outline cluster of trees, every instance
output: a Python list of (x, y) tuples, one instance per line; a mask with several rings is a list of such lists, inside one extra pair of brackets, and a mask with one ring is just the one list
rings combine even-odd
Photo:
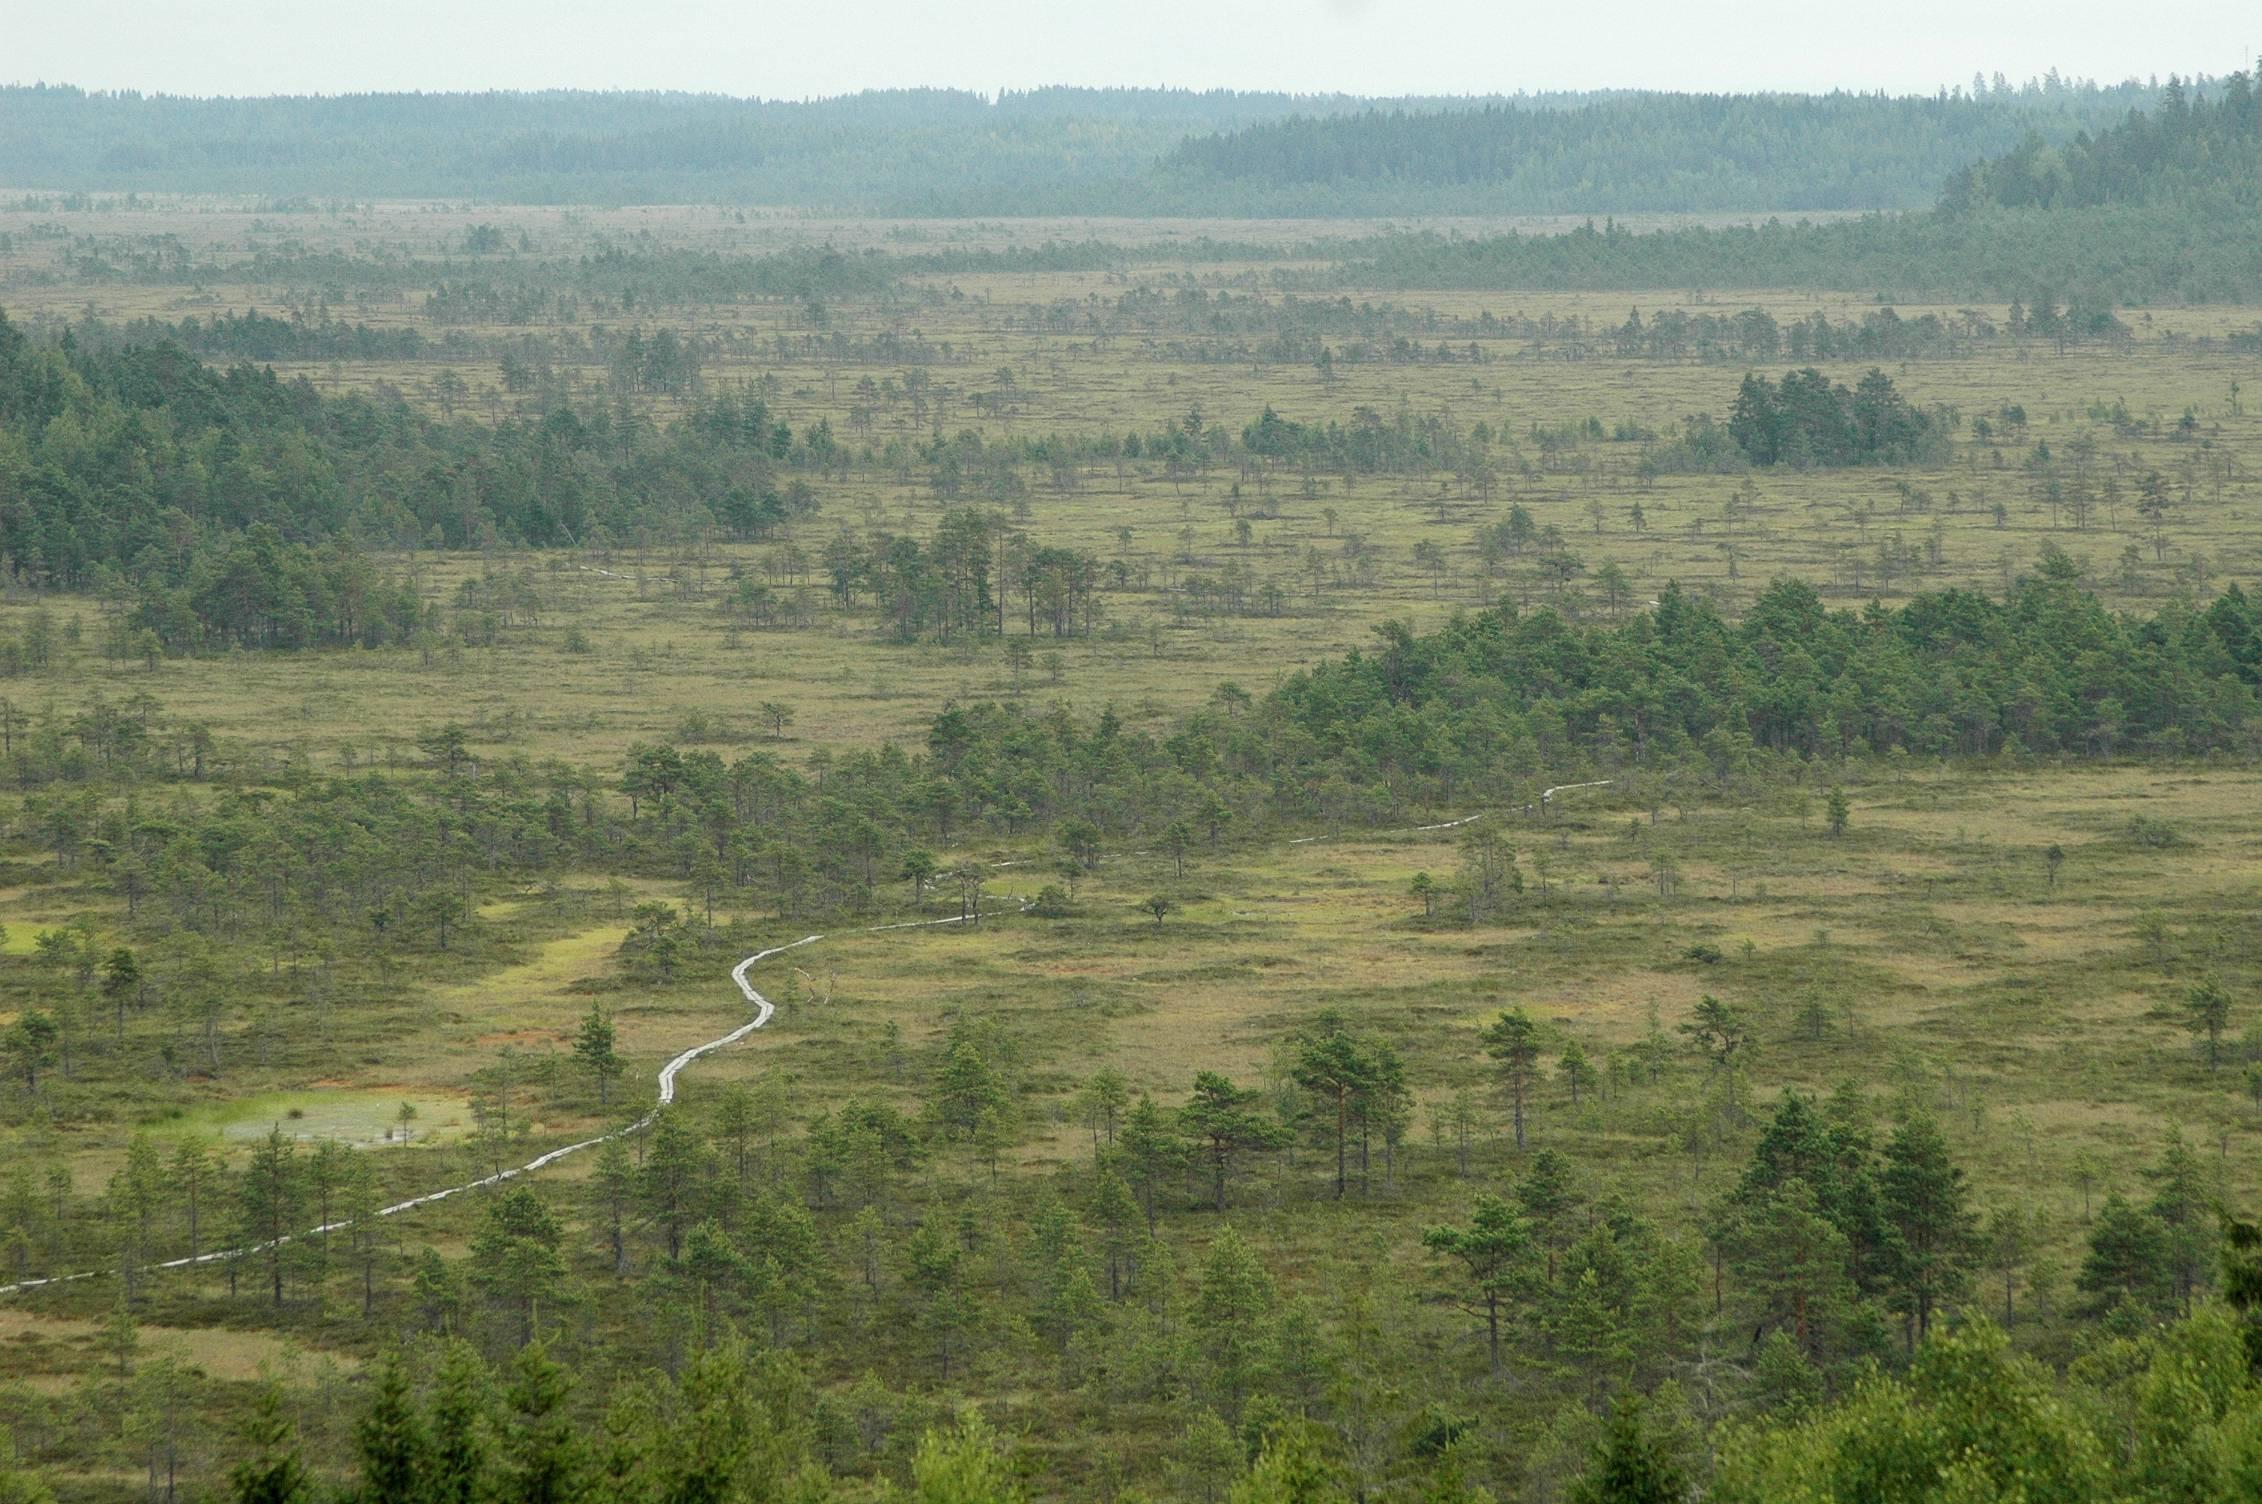
[[(254, 640), (243, 613), (211, 615), (200, 609), (215, 581), (252, 563), (290, 570), (367, 571), (336, 552), (351, 541), (461, 547), (502, 540), (542, 545), (579, 545), (654, 527), (677, 533), (719, 525), (749, 535), (781, 516), (787, 471), (828, 466), (835, 452), (823, 423), (798, 437), (770, 417), (759, 398), (722, 395), (660, 433), (634, 414), (609, 408), (487, 425), (420, 414), (396, 392), (324, 398), (303, 381), (282, 382), (266, 367), (208, 368), (176, 344), (83, 349), (72, 340), (37, 346), (0, 313), (0, 553), (15, 572), (36, 583), (85, 588), (118, 579), (165, 597), (162, 617), (187, 609), (223, 640)], [(376, 618), (348, 603), (329, 613), (313, 599), (366, 589), (365, 583), (338, 580), (297, 590), (317, 616), (313, 630), (285, 641), (385, 641)], [(682, 380), (680, 346), (661, 338), (627, 345), (639, 385)], [(292, 585), (270, 580), (264, 593), (288, 598)], [(251, 531), (265, 524), (277, 536), (250, 546)]]
[[(1773, 584), (1735, 624), (1669, 585), (1656, 606), (1614, 623), (1570, 624), (1552, 612), (1486, 611), (1422, 637), (1391, 627), (1378, 648), (1293, 677), (1270, 697), (1228, 693), (1162, 735), (1128, 728), (1111, 710), (1090, 718), (992, 703), (945, 706), (916, 754), (894, 744), (792, 767), (762, 748), (729, 762), (708, 747), (641, 746), (616, 776), (474, 751), (461, 728), (442, 728), (425, 753), (438, 776), (428, 788), (246, 757), (166, 718), (154, 701), (72, 717), (3, 716), (11, 775), (45, 799), (40, 816), (59, 861), (90, 861), (131, 902), (156, 901), (188, 926), (227, 934), (253, 919), (294, 931), (351, 933), (375, 922), (438, 945), (447, 931), (435, 908), (480, 870), (541, 875), (592, 862), (674, 877), (798, 914), (878, 905), (911, 854), (987, 835), (1017, 838), (1088, 826), (1079, 860), (1182, 830), (1181, 849), (1287, 823), (1382, 821), (1523, 787), (1543, 774), (1739, 780), (1771, 762), (1913, 752), (1928, 755), (2194, 753), (2249, 744), (2262, 674), (2262, 616), (2235, 587), (2201, 613), (2173, 606), (2151, 620), (2114, 617), (2061, 571), (2024, 582), (2006, 602), (1956, 591), (1856, 613), (1828, 611), (1807, 584)], [(1006, 576), (971, 524), (933, 586), (959, 631), (996, 631), (1002, 614), (1045, 633), (1076, 629), (1064, 601), (1072, 564), (1034, 551)], [(242, 793), (126, 817), (95, 790), (214, 777)], [(286, 630), (258, 598), (244, 597), (245, 631)]]
[(146, 315), (114, 325), (89, 317), (73, 324), (73, 336), (82, 344), (115, 345), (176, 344), (205, 359), (221, 363), (324, 360), (363, 362), (416, 360), (434, 351), (433, 343), (415, 328), (351, 323), (328, 316), (281, 318), (251, 308), (239, 313), (223, 312), (202, 320), (191, 314), (175, 323)]
[(1783, 464), (1799, 469), (1884, 464), (1910, 464), (1937, 457), (1948, 425), (1943, 416), (1910, 405), (1882, 370), (1872, 368), (1853, 389), (1832, 382), (1816, 369), (1808, 368), (1787, 374), (1777, 383), (1756, 372), (1745, 375), (1726, 427), (1749, 463), (1761, 466)]
[(2002, 328), (1978, 311), (1964, 310), (1952, 318), (1929, 312), (1910, 318), (1889, 307), (1835, 322), (1819, 310), (1784, 325), (1764, 308), (1754, 307), (1729, 315), (1670, 309), (1653, 313), (1645, 323), (1638, 308), (1610, 335), (1612, 355), (1622, 359), (1763, 363), (1786, 357), (1795, 360), (1903, 360), (1962, 356), (2007, 334), (2077, 340), (2126, 338), (2130, 330), (2107, 309), (2090, 307), (2060, 308), (2046, 291), (2036, 297), (2032, 311), (2014, 301), (2018, 316)]
[(2255, 711), (2254, 606), (2235, 587), (2202, 613), (2172, 608), (2153, 620), (2116, 618), (2060, 571), (2023, 582), (2007, 602), (1955, 590), (1857, 614), (1827, 611), (1808, 585), (1778, 581), (1732, 626), (1670, 585), (1655, 608), (1619, 625), (1572, 626), (1551, 612), (1478, 614), (1425, 637), (1389, 629), (1383, 647), (1290, 679), (1269, 710), (1288, 724), (1265, 727), (1276, 790), (1337, 778), (1371, 790), (1426, 790), (1449, 801), (1455, 790), (1518, 785), (1539, 768), (1705, 765), (1727, 777), (1761, 751), (1832, 757), (1850, 752), (1988, 755), (2012, 746), (2093, 756), (2153, 748), (2180, 753), (2246, 745)]

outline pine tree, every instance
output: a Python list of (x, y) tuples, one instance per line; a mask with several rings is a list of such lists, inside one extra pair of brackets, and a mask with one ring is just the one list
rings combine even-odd
[(2091, 1297), (2086, 1307), (2091, 1314), (2104, 1314), (2125, 1299), (2151, 1311), (2164, 1310), (2174, 1293), (2165, 1265), (2166, 1231), (2155, 1216), (2129, 1202), (2116, 1190), (2099, 1207), (2081, 1269), (2076, 1278), (2077, 1287)]
[(1335, 1161), (1334, 1198), (1340, 1200), (1346, 1193), (1346, 1155), (1352, 1100), (1370, 1088), (1376, 1076), (1375, 1061), (1338, 1016), (1325, 1015), (1314, 1030), (1297, 1042), (1293, 1078), (1298, 1084), (1320, 1096), (1330, 1106), (1334, 1120)]
[(1515, 1198), (1533, 1228), (1537, 1239), (1547, 1250), (1547, 1279), (1552, 1284), (1556, 1275), (1556, 1261), (1561, 1244), (1565, 1239), (1569, 1216), (1578, 1204), (1569, 1161), (1554, 1151), (1543, 1149), (1536, 1154), (1514, 1191)]
[(982, 1047), (969, 1035), (960, 1031), (947, 1044), (943, 1065), (937, 1076), (931, 1110), (936, 1121), (950, 1133), (970, 1139), (975, 1136), (985, 1112), (1003, 1113), (1009, 1100), (999, 1076)]
[(188, 1239), (188, 1256), (192, 1261), (201, 1255), (202, 1212), (205, 1196), (217, 1170), (209, 1152), (200, 1142), (185, 1139), (176, 1149), (170, 1168), (170, 1181), (185, 1216)]
[(2163, 1231), (2161, 1253), (2176, 1301), (2187, 1310), (2197, 1290), (2206, 1283), (2218, 1248), (2218, 1200), (2205, 1170), (2179, 1130), (2170, 1130), (2160, 1163), (2146, 1173), (2156, 1188), (2148, 1209)]
[(963, 1253), (932, 1220), (921, 1222), (902, 1243), (908, 1282), (926, 1301), (923, 1318), (935, 1344), (940, 1376), (948, 1380), (961, 1338), (972, 1319), (972, 1310), (963, 1292)]
[(1893, 1287), (1889, 1304), (1908, 1321), (1907, 1339), (1911, 1350), (1929, 1334), (1932, 1315), (1940, 1302), (1952, 1298), (1964, 1288), (1979, 1251), (1976, 1219), (1968, 1207), (1968, 1191), (1963, 1172), (1949, 1161), (1945, 1139), (1928, 1115), (1911, 1116), (1887, 1144), (1878, 1186), (1883, 1211), (1892, 1234), (1887, 1250), (1887, 1275)]
[(1248, 1154), (1278, 1147), (1287, 1136), (1279, 1124), (1258, 1113), (1259, 1092), (1238, 1087), (1220, 1073), (1205, 1071), (1195, 1076), (1192, 1099), (1179, 1112), (1182, 1123), (1200, 1146), (1199, 1152), (1211, 1170), (1213, 1208), (1222, 1213), (1227, 1207), (1229, 1174)]
[(1106, 1266), (1109, 1300), (1120, 1300), (1136, 1268), (1139, 1245), (1146, 1230), (1141, 1226), (1142, 1211), (1128, 1183), (1112, 1168), (1103, 1168), (1097, 1177), (1091, 1211), (1092, 1221), (1099, 1231)]
[(611, 1015), (597, 1005), (592, 1006), (582, 1022), (576, 1036), (573, 1051), (577, 1060), (595, 1082), (601, 1110), (607, 1105), (610, 1085), (626, 1068), (616, 1052), (616, 1031)]
[(1156, 1224), (1158, 1191), (1185, 1161), (1186, 1147), (1171, 1119), (1144, 1093), (1126, 1116), (1121, 1133), (1116, 1157), (1126, 1180), (1137, 1194), (1151, 1236)]
[(620, 1139), (608, 1140), (601, 1148), (591, 1184), (598, 1225), (615, 1275), (624, 1278), (629, 1271), (626, 1231), (628, 1217), (636, 1199), (637, 1189), (635, 1172)]
[(1500, 1365), (1502, 1308), (1534, 1287), (1533, 1241), (1528, 1225), (1512, 1206), (1494, 1195), (1481, 1194), (1474, 1203), (1467, 1227), (1433, 1226), (1424, 1231), (1424, 1246), (1459, 1261), (1473, 1287), (1476, 1301), (1485, 1318), (1490, 1367), (1496, 1372)]
[(654, 1128), (639, 1176), (641, 1210), (662, 1231), (671, 1263), (680, 1257), (683, 1237), (694, 1218), (707, 1153), (705, 1147), (673, 1112), (662, 1112)]
[(240, 1243), (252, 1247), (267, 1266), (273, 1304), (279, 1308), (283, 1304), (286, 1260), (283, 1240), (295, 1230), (300, 1219), (300, 1186), (294, 1144), (284, 1138), (277, 1126), (258, 1144), (239, 1184)]
[(1515, 1143), (1521, 1153), (1527, 1145), (1526, 1119), (1527, 1096), (1539, 1056), (1536, 1026), (1521, 1007), (1504, 1011), (1482, 1035), (1488, 1053), (1501, 1063), (1504, 1082), (1510, 1099)]
[(473, 1284), (517, 1313), (520, 1344), (531, 1343), (537, 1335), (540, 1301), (546, 1296), (558, 1296), (567, 1267), (561, 1253), (562, 1231), (538, 1193), (521, 1184), (491, 1202), (470, 1250)]
[(2222, 1052), (2222, 1039), (2230, 1020), (2230, 998), (2216, 977), (2209, 976), (2201, 979), (2188, 990), (2185, 1001), (2186, 1027), (2202, 1039), (2204, 1052), (2210, 1072), (2219, 1068)]
[(1575, 1039), (1566, 1043), (1557, 1061), (1557, 1076), (1569, 1091), (1572, 1108), (1576, 1111), (1582, 1104), (1584, 1097), (1593, 1093), (1598, 1083), (1597, 1073), (1582, 1047)]

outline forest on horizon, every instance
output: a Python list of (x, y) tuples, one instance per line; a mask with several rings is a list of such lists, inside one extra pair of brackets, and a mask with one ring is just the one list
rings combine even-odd
[(715, 202), (890, 215), (1342, 215), (1742, 212), (1925, 207), (1955, 169), (2014, 150), (2030, 133), (2053, 143), (2108, 126), (2159, 97), (2159, 82), (2071, 83), (2052, 76), (2015, 86), (2000, 77), (1932, 95), (1681, 95), (1638, 91), (1401, 99), (1153, 89), (1042, 88), (987, 97), (960, 90), (881, 91), (798, 103), (656, 93), (525, 93), (197, 99), (40, 86), (0, 88), (0, 159), (8, 188), (247, 194), (270, 200), (445, 196), (540, 203)]

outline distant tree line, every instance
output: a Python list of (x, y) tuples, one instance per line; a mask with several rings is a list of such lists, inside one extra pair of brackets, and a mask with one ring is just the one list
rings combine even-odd
[(2154, 91), (2133, 83), (2004, 93), (1955, 91), (1931, 97), (1836, 92), (1825, 95), (1629, 94), (1561, 109), (1503, 105), (1452, 111), (1379, 111), (1294, 116), (1186, 141), (1165, 158), (1164, 169), (1201, 182), (1226, 180), (1266, 198), (1289, 185), (1325, 184), (1353, 203), (1377, 198), (1381, 185), (1449, 185), (1471, 205), (1557, 212), (1916, 208), (1929, 203), (1944, 176), (1968, 163), (2009, 151), (2026, 135), (2060, 141), (2108, 123), (2133, 104), (2150, 102)]
[[(18, 181), (50, 189), (252, 193), (281, 213), (340, 197), (454, 196), (506, 201), (760, 203), (895, 213), (1349, 214), (1913, 207), (1926, 201), (1950, 170), (2014, 147), (2025, 131), (2063, 142), (2155, 97), (2155, 86), (2070, 84), (2053, 76), (2018, 89), (2001, 80), (1931, 97), (1568, 93), (1468, 99), (1394, 99), (1224, 91), (1045, 88), (986, 97), (954, 90), (879, 91), (797, 103), (687, 95), (565, 92), (209, 99), (89, 91), (54, 85), (0, 89), (0, 128)], [(511, 247), (476, 239), (465, 248), (494, 255)]]
[(2251, 73), (2237, 72), (2210, 94), (2172, 77), (2153, 109), (2131, 108), (2124, 119), (2092, 134), (2088, 129), (2056, 144), (2031, 135), (2010, 150), (1965, 166), (1950, 177), (1939, 201), (1943, 211), (1968, 214), (1983, 207), (2060, 209), (2118, 204), (2174, 205), (2196, 198), (2228, 211), (2262, 204), (2262, 101)]

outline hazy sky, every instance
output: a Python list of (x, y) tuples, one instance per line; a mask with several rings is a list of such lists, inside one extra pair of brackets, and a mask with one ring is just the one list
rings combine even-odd
[(2016, 79), (2048, 70), (2107, 79), (2172, 72), (2223, 72), (2251, 61), (2262, 38), (2262, 8), (2252, 0), (2188, 0), (2161, 11), (2098, 0), (1907, 0), (1883, 6), (1831, 4), (1826, 0), (1558, 0), (1000, 0), (770, 0), (0, 0), (0, 80), (203, 94), (544, 87), (675, 88), (784, 98), (926, 83), (991, 90), (1051, 83), (1223, 86), (1393, 94), (1623, 86), (1717, 89), (1858, 87), (1924, 91), (1998, 69)]

